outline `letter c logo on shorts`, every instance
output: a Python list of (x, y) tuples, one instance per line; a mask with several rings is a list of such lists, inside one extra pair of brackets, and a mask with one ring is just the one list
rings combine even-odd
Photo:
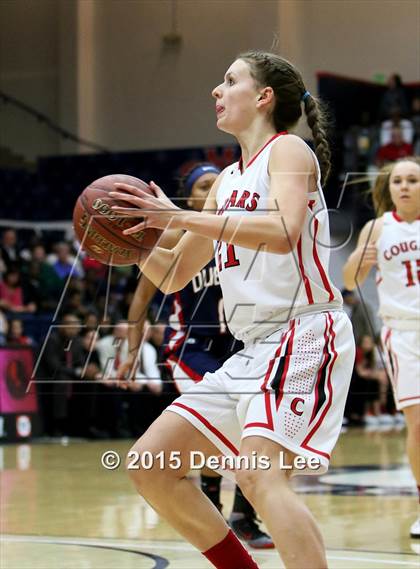
[(291, 409), (294, 414), (298, 416), (301, 416), (303, 413), (303, 407), (302, 405), (302, 410), (298, 410), (298, 408), (297, 407), (300, 402), (304, 403), (304, 399), (300, 398), (294, 398), (291, 404)]

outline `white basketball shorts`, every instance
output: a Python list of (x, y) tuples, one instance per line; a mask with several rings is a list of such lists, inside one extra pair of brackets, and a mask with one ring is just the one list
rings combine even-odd
[[(189, 421), (201, 432), (225, 455), (233, 458), (239, 455), (241, 439), (251, 436), (261, 436), (274, 441), (283, 447), (307, 459), (314, 457), (320, 462), (318, 470), (302, 469), (291, 474), (318, 474), (327, 471), (331, 453), (339, 436), (354, 363), (355, 350), (352, 326), (344, 311), (331, 311), (296, 317), (284, 327), (262, 340), (245, 345), (244, 349), (232, 356), (215, 373), (206, 373), (203, 380), (173, 402), (166, 410), (177, 413)], [(224, 471), (220, 473), (233, 478), (232, 472)]]
[(397, 409), (401, 410), (405, 407), (413, 405), (420, 404), (420, 330), (399, 330), (383, 326), (381, 332), (381, 336), (387, 370), (391, 380)]

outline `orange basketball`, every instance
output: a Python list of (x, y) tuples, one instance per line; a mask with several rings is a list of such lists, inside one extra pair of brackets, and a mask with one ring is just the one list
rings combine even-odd
[(74, 230), (83, 250), (87, 252), (89, 256), (105, 264), (115, 266), (131, 265), (139, 262), (141, 250), (151, 250), (156, 244), (162, 232), (153, 228), (143, 230), (131, 235), (123, 235), (122, 231), (140, 222), (142, 218), (131, 218), (123, 217), (112, 210), (110, 206), (117, 205), (125, 207), (131, 207), (128, 203), (113, 199), (108, 195), (110, 191), (116, 191), (114, 184), (118, 182), (132, 185), (148, 193), (153, 194), (149, 186), (140, 179), (128, 175), (118, 174), (113, 174), (98, 179), (91, 183), (82, 193), (77, 200), (73, 214), (73, 220)]

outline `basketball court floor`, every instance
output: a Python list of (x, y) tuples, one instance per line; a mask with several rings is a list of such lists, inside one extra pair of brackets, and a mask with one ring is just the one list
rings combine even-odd
[[(123, 468), (107, 471), (101, 464), (101, 457), (106, 450), (114, 450), (122, 456), (129, 450), (132, 441), (110, 441), (90, 442), (62, 440), (0, 447), (1, 501), (1, 519), (0, 568), (5, 569), (165, 569), (202, 569), (212, 567), (194, 548), (180, 538), (135, 492)], [(352, 429), (342, 435), (338, 443), (330, 472), (322, 477), (303, 477), (294, 484), (319, 521), (326, 543), (330, 568), (367, 569), (420, 568), (420, 540), (409, 539), (409, 528), (418, 513), (415, 484), (409, 471), (404, 451), (404, 430), (369, 431), (360, 429)], [(262, 569), (282, 568), (277, 554), (271, 551), (254, 552), (253, 556)], [(225, 481), (223, 485), (224, 514), (228, 515), (233, 498), (232, 485)]]

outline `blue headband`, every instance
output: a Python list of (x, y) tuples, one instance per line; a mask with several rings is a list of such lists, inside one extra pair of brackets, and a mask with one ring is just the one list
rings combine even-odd
[(311, 95), (309, 91), (305, 91), (305, 92), (302, 96), (301, 100), (304, 102), (308, 96), (309, 97)]
[(193, 168), (186, 178), (184, 182), (184, 186), (187, 194), (190, 195), (194, 184), (201, 176), (205, 174), (212, 173), (219, 174), (221, 171), (221, 169), (214, 165), (210, 164), (206, 164), (204, 165), (199, 165)]

